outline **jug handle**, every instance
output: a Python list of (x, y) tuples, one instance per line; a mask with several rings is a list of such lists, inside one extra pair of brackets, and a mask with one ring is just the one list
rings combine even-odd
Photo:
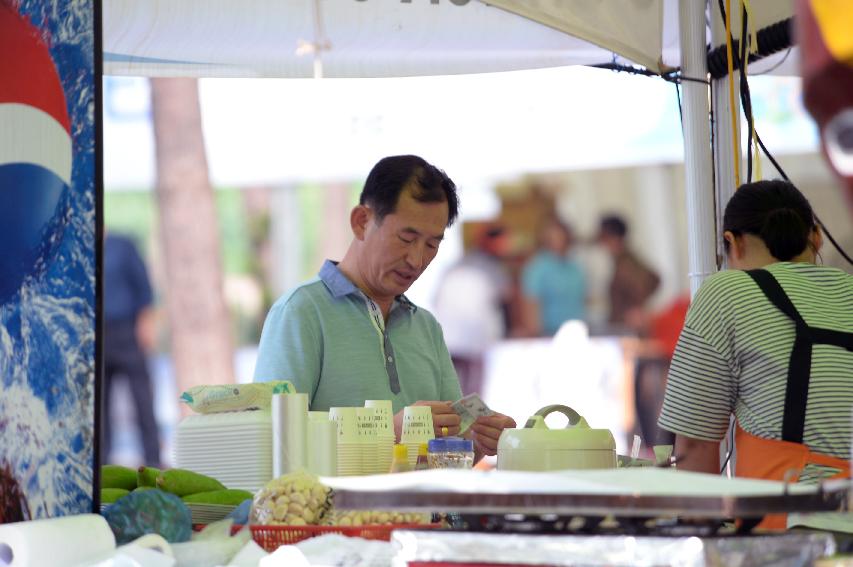
[(567, 406), (559, 404), (554, 404), (542, 408), (534, 414), (534, 416), (529, 419), (525, 425), (525, 428), (532, 428), (535, 422), (534, 417), (539, 415), (543, 419), (552, 413), (558, 412), (564, 415), (568, 420), (566, 427), (567, 428), (575, 427), (581, 423), (583, 419), (575, 410)]

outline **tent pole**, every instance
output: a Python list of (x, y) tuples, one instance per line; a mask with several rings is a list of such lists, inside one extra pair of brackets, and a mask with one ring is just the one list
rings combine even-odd
[[(695, 294), (704, 279), (716, 271), (715, 220), (709, 121), (709, 98), (708, 87), (703, 83), (692, 81), (683, 81), (683, 124), (686, 201), (688, 220), (688, 261), (691, 296)], [(679, 26), (681, 53), (681, 67), (683, 76), (706, 79), (707, 75), (705, 28), (706, 0), (684, 0), (679, 3)]]
[[(738, 96), (735, 97), (735, 108), (731, 109), (728, 93), (728, 76), (711, 80), (711, 102), (714, 119), (712, 126), (713, 132), (714, 172), (716, 203), (716, 222), (717, 230), (716, 239), (717, 251), (725, 267), (725, 256), (723, 248), (722, 227), (722, 219), (725, 206), (741, 181), (735, 179), (734, 164), (734, 148), (736, 139), (739, 152), (740, 150), (740, 120), (736, 121), (736, 131), (732, 132), (730, 116), (734, 113), (740, 116), (740, 101)], [(719, 9), (719, 3), (711, 0), (711, 11), (712, 47), (725, 46), (726, 42), (725, 25)], [(732, 2), (731, 29), (735, 40), (740, 35), (741, 23), (741, 12), (735, 9), (736, 3)], [(740, 76), (736, 72), (733, 78), (735, 93), (740, 93)]]

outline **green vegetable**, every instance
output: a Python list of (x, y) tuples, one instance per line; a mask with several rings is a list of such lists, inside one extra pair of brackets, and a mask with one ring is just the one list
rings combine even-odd
[(234, 489), (227, 489), (223, 490), (211, 491), (192, 494), (183, 497), (182, 500), (187, 503), (219, 504), (220, 505), (239, 505), (245, 500), (253, 498), (253, 493), (244, 490)]
[(181, 497), (191, 494), (221, 490), (225, 490), (227, 488), (217, 480), (202, 474), (182, 469), (175, 468), (164, 471), (157, 477), (156, 484), (158, 488)]
[(156, 479), (161, 473), (160, 469), (153, 467), (140, 466), (137, 471), (137, 486), (156, 487)]
[(131, 492), (125, 489), (119, 488), (102, 488), (100, 491), (100, 498), (101, 504), (108, 504), (116, 502), (120, 498), (129, 494)]
[(137, 487), (137, 474), (135, 470), (119, 465), (103, 465), (101, 468), (101, 488), (120, 488), (129, 491)]

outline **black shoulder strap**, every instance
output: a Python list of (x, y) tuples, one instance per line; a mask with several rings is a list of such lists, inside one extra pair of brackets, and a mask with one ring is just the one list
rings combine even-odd
[(805, 419), (811, 368), (812, 346), (817, 343), (834, 345), (851, 350), (853, 343), (853, 333), (846, 333), (832, 330), (809, 327), (804, 320), (778, 282), (769, 271), (762, 269), (746, 271), (752, 278), (767, 297), (776, 307), (794, 321), (796, 326), (796, 333), (788, 367), (782, 434), (783, 440), (798, 443), (803, 443)]
[(770, 301), (780, 310), (795, 322), (799, 326), (807, 326), (805, 322), (781, 286), (772, 274), (764, 268), (746, 271), (758, 285)]

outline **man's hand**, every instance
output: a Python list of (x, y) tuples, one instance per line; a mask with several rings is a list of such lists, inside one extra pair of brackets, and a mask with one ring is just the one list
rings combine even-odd
[[(431, 407), (433, 423), (435, 431), (435, 437), (450, 436), (458, 435), (461, 422), (459, 415), (455, 413), (451, 407), (451, 402), (437, 401), (419, 401), (411, 405), (420, 406), (427, 406)], [(394, 417), (394, 424), (396, 439), (399, 444), (402, 431), (403, 415), (405, 410), (400, 410)], [(447, 428), (444, 434), (442, 428)]]
[(492, 456), (497, 453), (498, 441), (502, 431), (507, 428), (516, 428), (516, 423), (511, 417), (497, 413), (493, 414), (495, 415), (479, 417), (471, 427), (471, 433), (470, 438), (474, 441), (475, 449), (475, 458), (478, 460), (487, 455)]

